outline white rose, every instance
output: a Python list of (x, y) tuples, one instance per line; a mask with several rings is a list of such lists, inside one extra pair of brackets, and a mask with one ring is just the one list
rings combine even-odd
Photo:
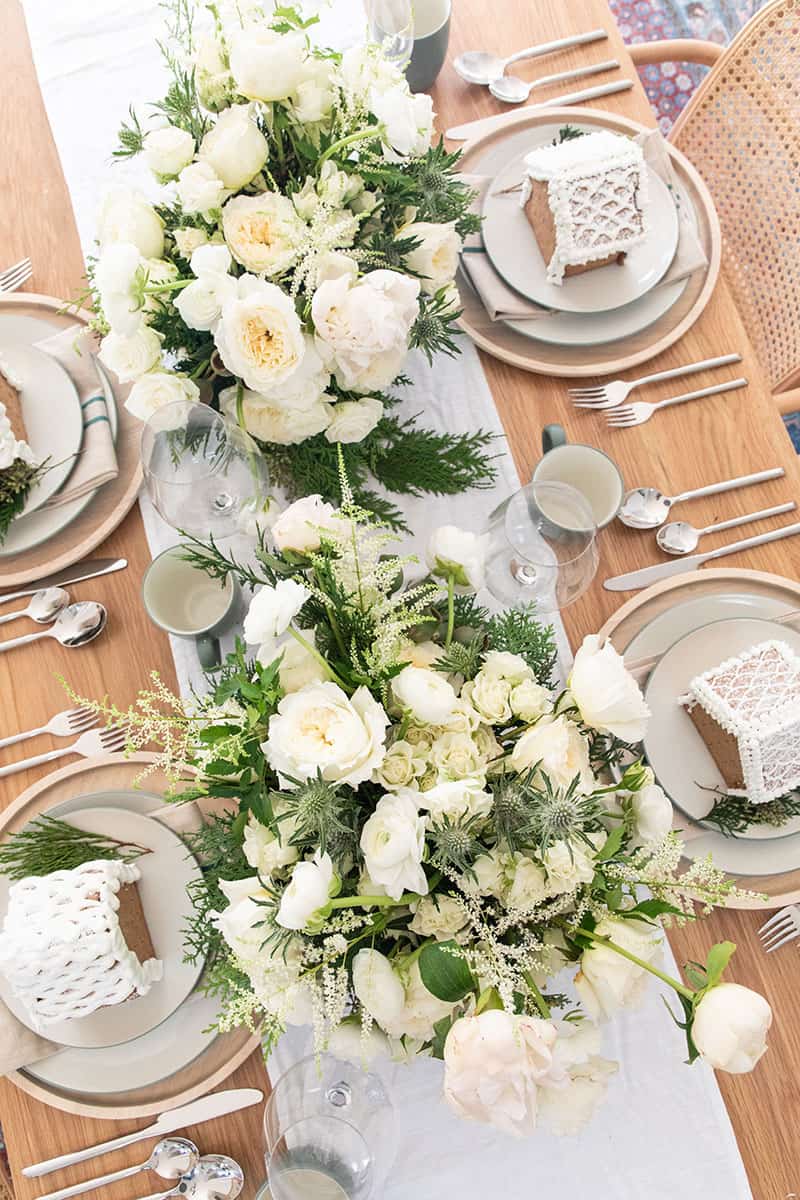
[(487, 763), (470, 734), (460, 731), (448, 731), (435, 740), (431, 749), (431, 761), (436, 768), (440, 781), (457, 780), (473, 780), (482, 784), (486, 781)]
[(557, 717), (544, 716), (519, 738), (512, 753), (511, 760), (513, 769), (519, 773), (539, 763), (536, 778), (547, 775), (557, 787), (568, 788), (574, 777), (578, 776), (578, 790), (586, 795), (594, 789), (596, 782), (590, 766), (588, 743), (575, 724), (562, 715)]
[(415, 906), (413, 918), (408, 927), (423, 937), (434, 937), (438, 940), (445, 940), (455, 937), (466, 925), (468, 919), (463, 906), (458, 900), (448, 895), (438, 894), (434, 897), (424, 897)]
[(431, 573), (444, 579), (452, 575), (460, 588), (477, 591), (483, 586), (485, 563), (486, 538), (452, 525), (445, 525), (433, 530), (426, 549), (426, 562)]
[(250, 26), (235, 33), (230, 42), (230, 67), (238, 92), (249, 99), (267, 102), (286, 100), (303, 79), (306, 54), (305, 38), (299, 32), (279, 33), (265, 26)]
[(303, 781), (321, 772), (325, 781), (347, 783), (354, 787), (370, 778), (385, 754), (384, 742), (388, 716), (363, 685), (349, 699), (338, 685), (327, 681), (309, 685), (281, 699), (277, 712), (270, 718), (268, 739), (262, 747), (273, 769), (284, 777)]
[(513, 856), (513, 876), (504, 897), (507, 907), (524, 912), (536, 907), (545, 899), (550, 891), (544, 870), (527, 856), (516, 852)]
[(552, 699), (549, 690), (536, 682), (532, 679), (528, 679), (514, 686), (511, 691), (509, 701), (513, 715), (521, 721), (531, 723), (552, 710)]
[(597, 730), (609, 733), (627, 742), (637, 742), (643, 739), (650, 714), (639, 686), (624, 666), (624, 661), (608, 640), (601, 649), (598, 636), (592, 635), (585, 638), (575, 657), (568, 685), (584, 723)]
[(103, 364), (116, 374), (121, 383), (131, 382), (155, 366), (161, 359), (161, 340), (158, 334), (146, 326), (141, 326), (133, 335), (126, 337), (112, 330), (102, 341), (98, 356)]
[(146, 264), (136, 246), (131, 243), (121, 242), (107, 245), (101, 252), (95, 266), (94, 283), (98, 293), (103, 314), (114, 332), (127, 337), (133, 336), (142, 325), (144, 317), (140, 293), (145, 276)]
[(108, 192), (102, 204), (97, 225), (97, 235), (101, 250), (114, 243), (129, 243), (135, 246), (141, 255), (146, 258), (161, 259), (164, 248), (164, 234), (162, 222), (155, 210), (139, 192), (121, 187)]
[(265, 164), (268, 154), (268, 145), (254, 120), (252, 104), (237, 104), (225, 109), (218, 117), (214, 126), (204, 137), (199, 150), (199, 158), (209, 164), (226, 189), (237, 190), (249, 183)]
[(692, 1028), (692, 1038), (697, 1049), (705, 1060), (714, 1068), (736, 1074), (750, 1072), (767, 1050), (766, 1036), (772, 1022), (772, 1010), (765, 998), (755, 991), (734, 983), (720, 983), (702, 997), (696, 1008)]
[(362, 441), (376, 426), (382, 417), (384, 407), (381, 401), (373, 397), (365, 397), (358, 401), (339, 401), (332, 410), (332, 420), (325, 433), (328, 442), (348, 444)]
[(425, 769), (425, 762), (417, 753), (417, 749), (403, 738), (392, 743), (375, 775), (374, 781), (390, 791), (409, 787)]
[(168, 178), (177, 176), (181, 170), (191, 162), (195, 151), (195, 142), (191, 134), (172, 125), (168, 125), (162, 128), (153, 130), (144, 137), (144, 158), (149, 168), (159, 177)]
[(426, 818), (419, 814), (416, 803), (409, 794), (396, 794), (383, 796), (363, 827), (360, 842), (366, 868), (371, 878), (384, 887), (391, 898), (397, 901), (407, 891), (424, 895), (429, 888), (421, 862), (425, 844)]
[(203, 161), (190, 164), (180, 171), (177, 186), (177, 193), (182, 209), (185, 213), (198, 213), (207, 215), (220, 209), (226, 193), (225, 185), (210, 162)]
[(327, 119), (331, 112), (334, 102), (333, 75), (331, 61), (309, 57), (303, 65), (301, 78), (292, 91), (290, 98), (296, 120), (302, 125), (315, 124)]
[(251, 813), (244, 829), (243, 851), (248, 864), (256, 870), (261, 877), (271, 875), (282, 868), (295, 863), (299, 857), (298, 848), (289, 843), (291, 832), (289, 819), (279, 823), (279, 836), (275, 835), (271, 829), (256, 819)]
[(462, 1017), (453, 1024), (446, 1039), (444, 1050), (445, 1073), (444, 1094), (448, 1103), (460, 1117), (485, 1122), (507, 1133), (520, 1137), (532, 1134), (536, 1129), (539, 1087), (561, 1082), (565, 1072), (554, 1063), (553, 1049), (558, 1033), (551, 1022), (492, 1009), (475, 1016)]
[(298, 862), (294, 867), (290, 882), (283, 892), (276, 916), (276, 923), (286, 929), (304, 930), (316, 912), (327, 905), (336, 882), (331, 857), (327, 854), (321, 854), (318, 850), (311, 861)]
[(436, 1022), (450, 1015), (454, 1005), (443, 1001), (431, 993), (425, 986), (420, 973), (418, 960), (414, 961), (410, 969), (404, 968), (403, 959), (398, 958), (398, 969), (404, 981), (404, 1007), (398, 1018), (387, 1026), (387, 1032), (393, 1037), (411, 1039), (421, 1042), (429, 1040), (434, 1035), (434, 1026)]
[(432, 295), (452, 281), (458, 266), (461, 240), (455, 230), (455, 223), (414, 222), (399, 231), (402, 238), (416, 238), (421, 244), (404, 257), (406, 264), (421, 280), (423, 291)]
[(237, 295), (224, 303), (219, 323), (214, 334), (216, 344), (226, 368), (234, 375), (244, 380), (246, 386), (257, 393), (285, 382), (298, 369), (305, 353), (305, 342), (302, 326), (290, 297), (277, 286), (246, 273), (237, 280)]
[(304, 585), (292, 579), (283, 579), (272, 585), (262, 586), (251, 600), (247, 614), (244, 620), (243, 630), (245, 641), (249, 644), (261, 644), (269, 639), (278, 637), (286, 631), (311, 594)]
[(322, 500), (321, 495), (315, 494), (301, 498), (288, 506), (272, 527), (272, 536), (275, 546), (281, 551), (287, 550), (302, 554), (313, 553), (320, 548), (322, 533), (342, 528), (331, 504)]
[(254, 876), (236, 881), (219, 881), (220, 889), (228, 901), (228, 905), (221, 913), (217, 913), (213, 919), (223, 938), (231, 950), (238, 958), (247, 961), (258, 954), (265, 938), (263, 925), (265, 918), (265, 904), (269, 898), (258, 877)]
[(405, 1002), (405, 994), (402, 982), (392, 967), (390, 960), (377, 950), (370, 948), (361, 948), (356, 954), (352, 963), (352, 974), (353, 990), (362, 1007), (384, 1028), (393, 1025), (402, 1012)]
[(499, 899), (504, 896), (508, 880), (507, 876), (508, 856), (502, 854), (496, 848), (487, 853), (480, 855), (473, 864), (472, 869), (474, 877), (467, 877), (463, 882), (462, 886), (468, 891), (484, 896), (492, 896)]
[(462, 688), (462, 698), (466, 698), (483, 720), (493, 725), (503, 724), (509, 721), (512, 716), (510, 701), (512, 686), (508, 681), (497, 675), (488, 674), (480, 670), (475, 679), (466, 683)]
[(671, 802), (660, 786), (652, 783), (631, 794), (631, 804), (637, 836), (645, 844), (661, 841), (672, 829), (673, 811)]
[(543, 863), (547, 873), (547, 890), (549, 895), (557, 895), (573, 891), (582, 884), (591, 883), (595, 872), (594, 864), (585, 847), (574, 840), (570, 842), (561, 840), (552, 844), (542, 856)]
[(435, 821), (442, 817), (446, 816), (453, 820), (470, 817), (478, 819), (484, 819), (491, 810), (493, 803), (493, 793), (482, 790), (482, 780), (473, 778), (440, 782), (427, 790), (416, 794), (416, 799), (420, 806), (427, 809)]
[(195, 80), (201, 102), (208, 110), (217, 111), (229, 103), (233, 89), (233, 81), (226, 60), (223, 48), (215, 37), (207, 35), (198, 38), (194, 53)]
[[(619, 1007), (632, 1007), (639, 1003), (647, 986), (650, 973), (604, 946), (595, 945), (583, 952), (579, 971), (575, 978), (575, 987), (581, 1000), (593, 1020), (607, 1020)], [(600, 921), (594, 932), (627, 950), (648, 963), (652, 962), (660, 955), (661, 941), (654, 926), (639, 920), (608, 917)]]
[(187, 377), (160, 370), (153, 370), (141, 376), (133, 385), (125, 402), (126, 409), (144, 423), (157, 411), (166, 405), (182, 401), (186, 403), (198, 403), (200, 396), (199, 387)]
[(174, 229), (173, 234), (177, 251), (183, 259), (190, 260), (194, 251), (209, 242), (209, 238), (205, 230), (189, 226)]
[[(325, 430), (330, 422), (332, 407), (324, 396), (313, 402), (308, 408), (287, 410), (255, 391), (245, 388), (242, 399), (243, 418), (246, 430), (261, 441), (285, 445), (296, 444)], [(237, 411), (236, 386), (222, 390), (219, 396), (222, 411), (232, 419), (236, 421)]]
[(391, 161), (425, 155), (431, 144), (434, 114), (431, 97), (422, 93), (411, 95), (406, 87), (380, 92), (373, 90), (370, 96), (369, 107), (384, 129), (382, 135), (386, 147), (385, 156)]
[(260, 647), (257, 657), (259, 662), (268, 664), (280, 656), (279, 680), (282, 691), (287, 694), (300, 690), (309, 684), (324, 681), (330, 679), (330, 674), (311, 649), (315, 647), (315, 632), (312, 628), (302, 631), (306, 646), (290, 636), (281, 642), (269, 640)]
[(356, 281), (348, 273), (321, 282), (312, 300), (312, 318), (321, 346), (321, 353), (332, 355), (337, 379), (344, 389), (364, 393), (387, 387), (397, 375), (407, 352), (411, 328), (418, 315), (419, 285), (417, 281), (392, 270), (375, 270)]
[(404, 711), (409, 711), (416, 720), (427, 724), (445, 724), (452, 713), (457, 699), (455, 691), (444, 674), (430, 669), (408, 665), (402, 669), (398, 675), (393, 678), (391, 686), (394, 698)]
[(226, 242), (236, 260), (252, 273), (269, 276), (280, 275), (293, 265), (307, 234), (307, 227), (297, 214), (291, 200), (287, 197), (274, 192), (264, 192), (254, 196), (238, 195), (227, 201), (222, 210), (222, 225)]

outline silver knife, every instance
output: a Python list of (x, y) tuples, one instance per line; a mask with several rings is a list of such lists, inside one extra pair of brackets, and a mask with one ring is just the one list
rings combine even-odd
[(102, 558), (83, 561), (61, 571), (41, 578), (25, 589), (0, 595), (0, 604), (32, 595), (37, 591), (49, 587), (58, 586), (90, 579), (115, 572), (127, 567), (128, 561), (124, 558)]
[(795, 523), (775, 530), (737, 541), (710, 551), (686, 557), (678, 558), (605, 580), (603, 586), (607, 591), (632, 591), (647, 587), (667, 577), (696, 570), (706, 562), (800, 533), (800, 523)]
[(214, 1093), (180, 1107), (161, 1114), (154, 1123), (143, 1129), (88, 1148), (59, 1156), (22, 1169), (22, 1174), (27, 1177), (39, 1177), (151, 1137), (160, 1137), (185, 1127), (199, 1124), (232, 1113), (261, 1102), (264, 1096), (259, 1089), (243, 1088)]
[(506, 124), (510, 126), (524, 121), (524, 116), (531, 111), (581, 103), (629, 90), (634, 86), (631, 79), (604, 84), (555, 97), (544, 102), (528, 105), (519, 112), (497, 114), (448, 129), (445, 134), (446, 138), (456, 141), (463, 141), (491, 132), (495, 128)]

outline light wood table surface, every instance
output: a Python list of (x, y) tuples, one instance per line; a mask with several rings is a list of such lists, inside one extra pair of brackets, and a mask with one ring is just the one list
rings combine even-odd
[[(598, 444), (618, 460), (628, 484), (654, 484), (669, 492), (781, 464), (787, 479), (760, 488), (694, 504), (691, 518), (700, 523), (800, 496), (799, 465), (723, 279), (703, 316), (682, 341), (651, 364), (653, 370), (736, 350), (743, 355), (748, 389), (663, 413), (638, 430), (608, 432), (599, 417), (570, 410), (564, 381), (526, 374), (483, 355), (483, 364), (521, 477), (527, 479), (539, 454), (540, 428), (548, 422), (561, 421), (572, 440)], [(754, 934), (761, 919), (757, 913), (722, 913), (671, 937), (678, 960), (702, 959), (711, 942), (728, 937), (739, 945), (731, 977), (764, 991), (776, 1012), (769, 1053), (752, 1076), (719, 1078), (756, 1200), (782, 1200), (800, 1190), (796, 1132), (800, 1111), (794, 1079), (800, 1071), (800, 1031), (796, 1021), (797, 957), (792, 948), (766, 958)], [(68, 297), (80, 291), (83, 265), (70, 203), (40, 95), (18, 0), (0, 0), (0, 26), (4, 31), (4, 67), (0, 81), (0, 266), (30, 254), (35, 272), (28, 289)], [(56, 674), (63, 672), (80, 692), (128, 701), (155, 667), (171, 685), (176, 679), (166, 637), (148, 623), (139, 599), (140, 578), (150, 557), (137, 508), (96, 553), (127, 556), (129, 569), (106, 579), (75, 585), (76, 596), (103, 600), (111, 614), (107, 635), (93, 646), (73, 654), (48, 641), (46, 652), (35, 645), (0, 658), (3, 730), (26, 729), (65, 705)], [(636, 87), (599, 105), (651, 125), (655, 121), (605, 0), (509, 0), (488, 7), (482, 0), (458, 0), (454, 7), (450, 55), (434, 92), (439, 129), (502, 109), (486, 90), (462, 83), (449, 63), (460, 49), (483, 48), (506, 54), (518, 47), (601, 26), (609, 31), (609, 41), (559, 55), (543, 64), (519, 64), (523, 77), (617, 56)], [(38, 1104), (0, 1080), (0, 1112), (19, 1200), (32, 1200), (47, 1188), (17, 1174), (23, 1164), (122, 1133), (115, 1123), (79, 1119)], [(626, 597), (603, 591), (601, 578), (656, 560), (650, 537), (615, 526), (602, 532), (602, 559), (597, 581), (584, 598), (564, 614), (572, 643), (598, 628)], [(253, 1196), (262, 1175), (260, 1112), (255, 1109), (194, 1131), (203, 1148), (232, 1153), (247, 1169), (246, 1199)], [(730, 564), (798, 577), (800, 543), (790, 539), (730, 559)], [(255, 1055), (229, 1079), (229, 1086), (267, 1086), (263, 1065)], [(156, 1189), (154, 1178), (122, 1182), (108, 1191), (109, 1200), (126, 1200)], [(36, 776), (31, 773), (0, 782), (0, 805), (5, 805)], [(145, 1158), (141, 1145), (113, 1157), (119, 1166)], [(83, 1167), (53, 1178), (59, 1186), (89, 1172)], [(671, 394), (668, 384), (658, 385), (647, 398), (659, 399)], [(681, 1104), (677, 1097), (654, 1097), (654, 1102)], [(111, 148), (98, 144), (97, 155), (107, 157)], [(91, 138), (91, 119), (88, 113), (84, 135)], [(720, 374), (695, 384), (719, 381)], [(48, 738), (33, 748), (49, 748)], [(660, 1195), (655, 1180), (650, 1195)]]

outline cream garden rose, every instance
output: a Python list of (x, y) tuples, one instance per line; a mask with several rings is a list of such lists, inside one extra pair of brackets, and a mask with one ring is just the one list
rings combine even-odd
[(401, 237), (417, 239), (420, 244), (406, 256), (406, 264), (420, 279), (423, 290), (432, 295), (452, 281), (457, 270), (461, 243), (453, 222), (441, 224), (415, 221), (401, 229)]
[(204, 137), (199, 149), (199, 160), (208, 164), (226, 189), (237, 190), (250, 183), (263, 167), (268, 157), (268, 144), (256, 123), (252, 104), (235, 104), (221, 112), (213, 126)]
[(388, 794), (379, 800), (373, 813), (364, 824), (360, 841), (366, 868), (371, 878), (384, 887), (389, 896), (397, 900), (407, 891), (422, 895), (428, 892), (427, 878), (421, 864), (425, 840), (426, 819), (419, 812), (413, 796), (406, 794)]
[(276, 192), (262, 192), (254, 196), (239, 195), (227, 200), (222, 211), (222, 227), (226, 242), (234, 258), (250, 272), (269, 277), (280, 275), (293, 265), (307, 233), (307, 228), (296, 212), (291, 199)]
[(328, 782), (348, 784), (354, 787), (370, 778), (383, 759), (385, 752), (384, 741), (388, 718), (382, 707), (362, 685), (350, 697), (335, 683), (327, 681), (308, 685), (282, 699), (275, 714), (269, 719), (268, 738), (262, 748), (273, 769), (282, 777), (302, 781), (320, 774)]
[(152, 130), (144, 137), (144, 157), (147, 164), (156, 175), (163, 178), (173, 178), (192, 161), (195, 150), (195, 141), (191, 134), (173, 125), (168, 125), (162, 128)]
[(628, 742), (642, 741), (650, 713), (637, 683), (625, 668), (623, 660), (608, 640), (601, 648), (599, 637), (592, 635), (585, 638), (576, 655), (568, 683), (573, 698), (585, 723), (601, 732), (607, 732)]
[(247, 387), (257, 392), (285, 383), (301, 364), (305, 351), (305, 341), (302, 326), (290, 297), (280, 287), (246, 273), (238, 278), (236, 295), (223, 304), (219, 321), (214, 333), (215, 341), (223, 362), (231, 373), (243, 379)]
[(568, 788), (577, 775), (579, 791), (589, 793), (594, 789), (596, 782), (590, 766), (588, 742), (577, 726), (562, 715), (557, 717), (545, 716), (519, 738), (514, 747), (510, 760), (515, 771), (521, 772), (539, 763), (538, 774), (545, 773), (557, 786)]
[(151, 370), (138, 378), (131, 389), (125, 402), (126, 408), (141, 421), (145, 422), (157, 411), (166, 405), (182, 401), (186, 403), (195, 403), (199, 401), (200, 394), (197, 385), (187, 377), (163, 370)]

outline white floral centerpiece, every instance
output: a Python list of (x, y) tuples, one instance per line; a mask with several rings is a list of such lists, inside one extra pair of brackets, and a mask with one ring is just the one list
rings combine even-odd
[[(684, 923), (730, 895), (734, 887), (707, 859), (681, 869), (682, 842), (671, 829), (671, 805), (634, 752), (649, 716), (641, 692), (611, 645), (589, 636), (578, 651), (566, 691), (552, 689), (553, 636), (522, 609), (490, 616), (474, 595), (483, 577), (482, 539), (450, 526), (430, 538), (427, 578), (406, 582), (414, 561), (389, 554), (391, 535), (355, 505), (346, 487), (341, 509), (310, 496), (285, 510), (251, 571), (198, 542), (187, 553), (216, 578), (232, 573), (256, 589), (239, 643), (206, 698), (183, 704), (158, 683), (127, 712), (94, 706), (129, 729), (131, 748), (159, 744), (159, 764), (174, 779), (174, 800), (215, 797), (226, 806), (195, 838), (205, 877), (197, 891), (188, 953), (208, 959), (207, 986), (219, 996), (221, 1029), (244, 1023), (261, 1030), (267, 1050), (288, 1024), (313, 1024), (316, 1046), (354, 1057), (431, 1055), (444, 1059), (444, 1095), (456, 1112), (518, 1135), (530, 1134), (540, 1121), (559, 1132), (574, 1133), (592, 1113), (617, 1065), (603, 1056), (600, 1024), (638, 1001), (651, 975), (675, 990), (690, 1054), (724, 1070), (748, 1071), (763, 1054), (772, 1012), (762, 996), (721, 979), (734, 947), (723, 942), (681, 980), (668, 977), (658, 965), (665, 923)], [(612, 764), (623, 766), (619, 784), (602, 782)]]
[(190, 0), (177, 0), (163, 53), (173, 78), (166, 96), (144, 116), (132, 110), (115, 154), (119, 159), (141, 155), (161, 189), (155, 204), (126, 186), (112, 189), (100, 208), (97, 257), (89, 269), (102, 361), (132, 388), (126, 404), (142, 420), (171, 399), (199, 399), (203, 384), (213, 403), (257, 439), (278, 481), (292, 493), (338, 497), (337, 444), (344, 447), (348, 472), (358, 498), (401, 527), (402, 513), (367, 487), (371, 475), (393, 492), (453, 493), (493, 482), (489, 434), (439, 434), (398, 417), (392, 384), (408, 383), (402, 368), (410, 348), (452, 354), (459, 300), (454, 278), (462, 238), (479, 224), (469, 209), (473, 194), (456, 176), (457, 157), (432, 144), (433, 114), (430, 96), (412, 95), (402, 73), (374, 44), (336, 52), (312, 44), (314, 19), (282, 6), (266, 15), (260, 6), (209, 6), (214, 23), (203, 31), (196, 27), (207, 11)]

